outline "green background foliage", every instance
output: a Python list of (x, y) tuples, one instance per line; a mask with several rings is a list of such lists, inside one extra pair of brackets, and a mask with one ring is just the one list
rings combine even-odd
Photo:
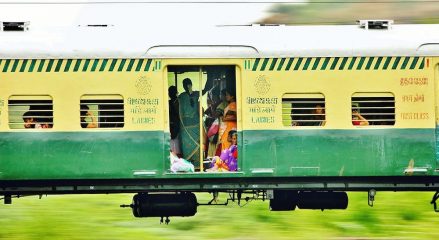
[(435, 23), (439, 23), (438, 13), (439, 9), (439, 4), (434, 1), (410, 0), (391, 1), (377, 0), (362, 1), (344, 0), (335, 1), (329, 0), (311, 0), (296, 4), (274, 4), (271, 8), (267, 17), (259, 21), (260, 23), (271, 24), (304, 24), (308, 25), (323, 24), (355, 24), (355, 21), (361, 19), (393, 19), (397, 24), (405, 23), (428, 24)]
[[(439, 213), (435, 213), (430, 203), (433, 192), (377, 192), (374, 208), (367, 206), (367, 193), (349, 193), (350, 201), (348, 209), (344, 211), (336, 210), (299, 210), (288, 212), (268, 212), (268, 201), (252, 201), (242, 208), (231, 202), (228, 206), (199, 206), (197, 216), (186, 218), (172, 217), (169, 225), (159, 224), (159, 218), (134, 218), (129, 208), (119, 208), (120, 204), (131, 203), (132, 194), (43, 196), (40, 201), (36, 196), (14, 199), (12, 205), (0, 205), (0, 239), (189, 239), (326, 239), (331, 238), (354, 239), (374, 238), (397, 239), (438, 239)], [(200, 203), (206, 203), (211, 199), (209, 194), (197, 194)], [(219, 194), (219, 202), (224, 202), (227, 194)]]

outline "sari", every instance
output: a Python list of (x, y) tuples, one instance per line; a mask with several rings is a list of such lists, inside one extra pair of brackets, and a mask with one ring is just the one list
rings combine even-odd
[[(220, 127), (219, 132), (219, 133), (221, 145), (221, 151), (225, 150), (230, 148), (231, 144), (232, 143), (228, 141), (228, 135), (231, 130), (237, 130), (237, 123), (236, 114), (237, 110), (236, 106), (236, 102), (232, 102), (228, 104), (228, 106), (224, 109), (223, 120)], [(234, 112), (234, 118), (232, 117), (231, 116), (229, 111)]]
[[(218, 148), (221, 143), (219, 132), (219, 128), (215, 137), (212, 137), (212, 139), (209, 139), (208, 151), (207, 155), (208, 157), (219, 156), (221, 151), (222, 150)], [(221, 102), (217, 107), (216, 105), (215, 111), (218, 116), (223, 116), (224, 112), (224, 110), (227, 106), (228, 105), (227, 102)], [(219, 117), (217, 118), (219, 127), (220, 128), (222, 124), (222, 117)]]
[(236, 145), (232, 145), (227, 149), (222, 151), (220, 156), (215, 156), (212, 161), (211, 164), (211, 168), (207, 171), (211, 172), (218, 171), (218, 172), (227, 171), (237, 171), (238, 168), (237, 163), (237, 159), (238, 155), (237, 151), (237, 147)]
[(199, 91), (195, 91), (190, 95), (186, 92), (181, 93), (178, 97), (179, 105), (180, 129), (179, 139), (180, 141), (183, 158), (193, 163), (195, 167), (199, 167), (200, 159), (200, 138), (199, 123), (200, 125), (199, 116), (199, 104), (198, 100), (199, 96)]

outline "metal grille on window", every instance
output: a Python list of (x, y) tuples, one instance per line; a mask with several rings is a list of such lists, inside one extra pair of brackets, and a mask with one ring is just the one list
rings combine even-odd
[(54, 124), (53, 119), (53, 101), (50, 96), (11, 96), (8, 101), (9, 128), (14, 129), (43, 129), (52, 128)]
[(387, 126), (395, 124), (395, 98), (393, 94), (389, 93), (357, 93), (352, 96), (352, 124), (365, 126), (370, 125), (382, 125)]
[(81, 128), (122, 128), (124, 125), (124, 105), (123, 100), (120, 96), (120, 99), (103, 99), (97, 96), (92, 100), (93, 96), (87, 96), (80, 100), (80, 112)]
[(282, 120), (284, 126), (291, 126), (295, 127), (308, 126), (324, 126), (326, 122), (325, 103), (325, 99), (323, 94), (285, 94), (282, 99)]

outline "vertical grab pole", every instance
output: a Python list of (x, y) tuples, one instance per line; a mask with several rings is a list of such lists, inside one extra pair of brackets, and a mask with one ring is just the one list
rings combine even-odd
[[(243, 150), (242, 152), (243, 147), (244, 137), (243, 129), (242, 106), (243, 103), (242, 90), (241, 86), (243, 86), (241, 75), (242, 71), (241, 67), (238, 65), (234, 65), (235, 71), (235, 99), (237, 106), (236, 112), (237, 130), (237, 134), (240, 130), (241, 134), (239, 139), (238, 137), (238, 154), (237, 163), (238, 167), (237, 170), (242, 172), (243, 166), (244, 168), (243, 163), (239, 160), (240, 156), (244, 156), (243, 155)], [(240, 158), (243, 159), (242, 157)]]
[[(435, 124), (435, 134), (436, 148), (436, 152), (435, 167), (436, 171), (439, 170), (439, 117), (438, 119), (439, 113), (439, 84), (439, 65), (437, 64), (432, 66), (434, 66), (434, 84), (435, 92), (434, 90), (435, 96), (435, 115), (433, 119), (436, 119)], [(429, 57), (425, 57), (422, 61), (425, 63), (424, 68), (428, 69), (430, 66), (430, 59)]]
[(200, 172), (203, 172), (204, 170), (203, 161), (204, 155), (203, 157), (204, 152), (203, 145), (204, 141), (203, 136), (203, 117), (202, 104), (201, 104), (203, 88), (202, 81), (203, 72), (202, 74), (202, 68), (200, 65), (199, 70), (199, 97), (198, 101), (199, 109), (199, 154), (200, 168)]

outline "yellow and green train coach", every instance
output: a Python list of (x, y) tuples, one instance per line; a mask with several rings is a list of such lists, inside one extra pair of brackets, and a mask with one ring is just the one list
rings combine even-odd
[[(292, 210), (297, 204), (301, 208), (344, 208), (347, 201), (344, 191), (369, 191), (372, 200), (374, 190), (420, 190), (439, 191), (439, 157), (437, 144), (439, 60), (439, 25), (389, 25), (384, 21), (374, 21), (370, 28), (355, 26), (319, 26), (299, 27), (254, 25), (250, 26), (218, 27), (199, 32), (195, 30), (179, 31), (179, 37), (169, 30), (156, 35), (147, 32), (119, 29), (115, 26), (79, 27), (72, 29), (36, 29), (0, 32), (0, 193), (8, 204), (12, 196), (26, 194), (137, 192), (132, 206), (136, 216), (194, 215), (193, 211), (178, 212), (182, 209), (193, 209), (196, 202), (192, 192), (228, 192), (241, 194), (246, 192), (259, 193), (270, 199), (272, 210)], [(206, 171), (210, 166), (211, 154), (208, 149), (206, 111), (214, 99), (221, 99), (221, 89), (232, 89), (236, 101), (237, 171)], [(180, 156), (192, 163), (195, 171), (172, 171), (170, 158), (172, 118), (168, 89), (173, 85), (180, 95), (186, 91), (183, 81), (191, 79), (192, 89), (199, 94), (186, 103), (193, 106), (197, 115), (193, 125), (180, 128), (179, 134), (189, 134), (190, 142), (180, 142)], [(180, 209), (162, 209), (153, 205), (159, 201), (183, 203)], [(40, 119), (30, 127), (25, 123), (29, 119)], [(178, 192), (178, 194), (150, 194), (155, 192)], [(317, 196), (322, 202), (309, 204)], [(179, 118), (185, 114), (180, 106)]]

